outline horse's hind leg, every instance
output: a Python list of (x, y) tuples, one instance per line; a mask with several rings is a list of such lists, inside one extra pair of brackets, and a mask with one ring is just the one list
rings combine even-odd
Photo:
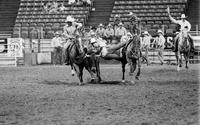
[(138, 71), (135, 78), (138, 80), (139, 80), (139, 78), (141, 71), (141, 59), (139, 57), (138, 62)]
[(126, 63), (122, 62), (122, 81), (124, 84), (125, 80), (125, 69)]
[(185, 68), (189, 69), (188, 68), (189, 56), (189, 54), (187, 53), (185, 53), (184, 56), (186, 64)]
[(129, 74), (131, 77), (136, 69), (137, 60), (135, 60), (133, 59), (130, 65), (130, 70)]

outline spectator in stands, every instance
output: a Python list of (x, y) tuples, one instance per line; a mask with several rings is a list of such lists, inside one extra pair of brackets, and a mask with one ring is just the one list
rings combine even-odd
[(92, 1), (90, 0), (82, 0), (84, 6), (91, 6), (92, 5)]
[(110, 44), (112, 42), (114, 34), (114, 30), (112, 29), (112, 25), (110, 24), (109, 23), (106, 30), (105, 28), (104, 35), (104, 39)]
[(69, 63), (69, 56), (66, 50), (68, 49), (69, 45), (71, 45), (72, 40), (73, 40), (75, 39), (77, 34), (76, 34), (77, 32), (76, 31), (82, 27), (82, 24), (80, 23), (75, 22), (75, 19), (71, 16), (67, 16), (66, 22), (68, 23), (64, 26), (63, 30), (64, 30), (63, 34), (65, 37), (67, 41), (67, 42), (64, 46), (64, 48), (66, 56), (65, 55), (66, 59), (65, 61), (66, 63), (67, 66)]
[(104, 30), (103, 24), (99, 24), (99, 26), (96, 31), (96, 33), (100, 35), (101, 38), (103, 38), (105, 29)]
[(53, 49), (53, 63), (54, 65), (58, 64), (62, 64), (62, 41), (63, 43), (61, 36), (60, 38), (60, 34), (57, 32), (56, 31), (55, 36), (52, 40), (51, 42), (51, 46)]
[(95, 33), (96, 35), (96, 28), (97, 27), (93, 26), (91, 28), (90, 26), (90, 30), (89, 33), (91, 37), (91, 33)]
[(120, 21), (121, 22), (122, 21), (119, 15), (118, 14), (114, 16), (114, 22), (113, 26), (114, 32), (114, 36), (116, 36), (116, 30), (118, 29)]
[(60, 11), (63, 12), (68, 9), (64, 6), (64, 2), (63, 4), (62, 2), (59, 8)]
[(120, 40), (123, 35), (124, 37), (127, 33), (126, 28), (124, 28), (122, 22), (121, 23), (120, 21), (119, 26), (116, 30), (116, 35), (115, 33), (117, 40)]
[(177, 20), (172, 17), (170, 13), (170, 9), (168, 6), (167, 11), (170, 19), (173, 23), (181, 25), (180, 26), (180, 31), (181, 31), (175, 38), (175, 53), (177, 50), (177, 41), (180, 36), (181, 38), (181, 36), (183, 32), (188, 33), (188, 36), (191, 46), (191, 52), (194, 52), (194, 46), (193, 41), (190, 34), (188, 32), (191, 30), (191, 25), (186, 19), (186, 18), (185, 14), (182, 14), (181, 16), (181, 20)]
[(152, 38), (148, 32), (149, 31), (144, 31), (143, 35), (144, 37), (142, 39), (142, 50), (146, 51), (145, 52), (145, 56), (147, 60), (147, 65), (151, 64), (150, 63), (149, 59), (149, 55), (147, 54), (149, 54), (150, 44)]
[(49, 2), (45, 3), (44, 2), (43, 8), (46, 13), (49, 12), (49, 8), (51, 7), (51, 3)]
[(72, 5), (72, 10), (73, 8), (73, 7), (76, 3), (76, 0), (69, 0), (68, 3), (70, 5)]
[(49, 10), (49, 13), (58, 13), (58, 8), (59, 10), (58, 6), (58, 3), (55, 1), (54, 0)]
[(163, 34), (162, 30), (158, 30), (157, 34), (158, 32), (158, 36), (155, 41), (156, 47), (158, 51), (158, 58), (160, 61), (162, 66), (164, 63), (163, 52), (165, 47), (165, 43), (166, 39), (164, 37), (164, 32)]
[(128, 31), (132, 34), (138, 34), (139, 28), (138, 24), (139, 26), (139, 21), (140, 19), (136, 16), (137, 15), (131, 12), (127, 15), (130, 16), (129, 21), (130, 21), (126, 27)]

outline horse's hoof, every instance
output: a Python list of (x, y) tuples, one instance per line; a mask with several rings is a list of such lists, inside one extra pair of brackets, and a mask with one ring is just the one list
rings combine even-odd
[(180, 67), (177, 67), (177, 71), (180, 71)]
[(181, 63), (179, 67), (182, 67)]
[(135, 79), (138, 80), (139, 80), (139, 76), (136, 76)]
[(190, 67), (187, 66), (184, 68), (188, 69)]
[(125, 80), (122, 80), (122, 83), (125, 83)]
[(83, 82), (79, 82), (79, 86), (83, 85)]
[(131, 84), (135, 84), (135, 80), (134, 82), (132, 79)]
[(75, 75), (75, 71), (73, 69), (71, 72), (72, 77), (73, 76)]
[(91, 83), (94, 83), (95, 81), (95, 79), (93, 77), (91, 80)]

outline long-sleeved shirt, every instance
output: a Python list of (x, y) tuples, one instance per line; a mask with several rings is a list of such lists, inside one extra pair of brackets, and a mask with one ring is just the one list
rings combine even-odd
[(105, 28), (104, 35), (106, 37), (114, 36), (114, 30), (110, 28), (107, 28), (106, 30)]
[(97, 28), (96, 33), (100, 35), (102, 37), (103, 37), (105, 29), (103, 28)]
[(159, 48), (164, 48), (165, 47), (165, 43), (166, 39), (165, 40), (164, 35), (163, 37), (162, 35), (158, 37), (156, 41), (156, 45), (157, 44)]
[(150, 46), (151, 38), (153, 37), (149, 36), (145, 36), (147, 37), (143, 37), (142, 44), (143, 47), (148, 46)]
[(63, 42), (61, 37), (54, 37), (51, 41), (51, 47), (62, 47), (62, 44)]
[[(74, 36), (74, 35), (76, 31), (76, 29), (82, 26), (80, 25), (82, 24), (73, 22), (72, 26), (65, 25), (63, 29), (64, 31), (64, 35), (68, 38)], [(76, 27), (77, 25), (77, 28)]]
[[(183, 31), (187, 31), (187, 32), (191, 30), (191, 25), (186, 19), (185, 21), (181, 20), (177, 20), (175, 19), (171, 16), (169, 16), (171, 21), (176, 24), (179, 24), (180, 26), (180, 30)], [(186, 27), (187, 27), (187, 28), (186, 29)]]
[(124, 27), (120, 27), (118, 28), (117, 28), (116, 32), (116, 36), (122, 36), (126, 35), (127, 32), (125, 28)]

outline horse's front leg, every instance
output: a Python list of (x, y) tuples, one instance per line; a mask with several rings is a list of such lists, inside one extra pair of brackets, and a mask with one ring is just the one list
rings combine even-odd
[(125, 80), (125, 69), (126, 63), (122, 62), (122, 81), (124, 84)]
[(96, 74), (97, 72), (98, 82), (101, 82), (100, 69), (99, 59), (97, 59), (95, 63), (96, 63), (96, 69), (97, 71)]
[(180, 71), (180, 52), (176, 52), (177, 64), (177, 71)]
[(189, 56), (189, 54), (188, 53), (184, 53), (184, 56), (186, 64), (185, 68), (188, 69)]
[(138, 71), (135, 78), (138, 80), (139, 80), (139, 78), (141, 71), (141, 58), (139, 58), (138, 61)]
[(74, 63), (74, 68), (79, 79), (79, 85), (82, 85), (83, 83), (83, 66), (79, 66), (75, 64)]

